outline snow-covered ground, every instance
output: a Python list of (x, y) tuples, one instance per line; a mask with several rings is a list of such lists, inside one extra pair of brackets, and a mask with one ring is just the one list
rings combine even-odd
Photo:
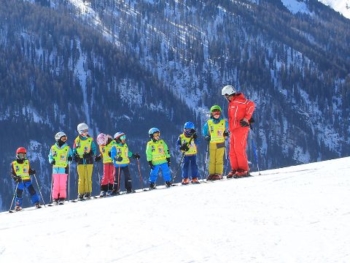
[(328, 6), (336, 11), (340, 13), (345, 17), (349, 19), (350, 19), (350, 0), (320, 0), (318, 1)]
[(11, 214), (7, 212), (0, 213), (0, 263), (12, 262), (83, 263), (139, 262), (166, 263), (174, 262), (253, 263), (312, 263), (350, 263), (350, 157), (340, 159), (261, 172), (250, 178), (223, 180), (219, 182), (177, 187), (76, 203), (67, 203), (63, 206), (47, 207), (37, 210), (31, 209)]

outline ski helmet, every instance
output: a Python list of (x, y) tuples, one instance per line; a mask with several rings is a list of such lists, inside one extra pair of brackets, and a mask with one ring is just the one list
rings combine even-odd
[(195, 129), (195, 125), (191, 122), (186, 122), (184, 125), (184, 129)]
[(26, 155), (27, 151), (24, 147), (19, 147), (16, 151), (16, 157), (17, 159), (22, 160), (26, 159)]
[(227, 85), (223, 87), (222, 90), (222, 94), (223, 96), (227, 96), (234, 95), (236, 92), (235, 88), (231, 85)]
[(220, 106), (218, 105), (214, 105), (210, 108), (210, 112), (216, 111), (220, 111), (221, 112), (222, 111)]
[(55, 134), (55, 139), (57, 143), (62, 137), (66, 137), (67, 135), (63, 132), (59, 132)]
[(125, 136), (125, 133), (121, 132), (118, 132), (114, 134), (114, 139), (118, 140), (118, 138), (119, 140), (121, 136)]
[(86, 123), (80, 123), (79, 125), (78, 123), (77, 130), (79, 134), (81, 134), (85, 132), (88, 132), (89, 127), (88, 126)]
[(22, 153), (26, 154), (27, 152), (27, 151), (24, 147), (20, 147), (16, 150), (16, 154)]
[(107, 143), (108, 137), (106, 134), (102, 133), (100, 133), (97, 137), (97, 138), (96, 140), (98, 145), (105, 145)]
[(148, 133), (151, 138), (153, 138), (153, 134), (156, 133), (160, 133), (160, 130), (157, 128), (154, 127), (150, 129)]

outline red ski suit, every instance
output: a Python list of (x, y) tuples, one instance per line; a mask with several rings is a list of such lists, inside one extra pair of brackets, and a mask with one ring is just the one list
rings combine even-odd
[(249, 127), (242, 127), (239, 122), (243, 119), (249, 122), (255, 109), (255, 105), (253, 101), (246, 99), (242, 92), (229, 97), (228, 114), (228, 119), (230, 135), (230, 145), (229, 154), (231, 166), (232, 170), (240, 170), (249, 171), (249, 169), (246, 151), (247, 143), (247, 139), (249, 131)]

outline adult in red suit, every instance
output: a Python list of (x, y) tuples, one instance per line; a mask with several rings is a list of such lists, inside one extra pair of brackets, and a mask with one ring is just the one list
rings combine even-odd
[(234, 87), (230, 85), (227, 85), (222, 88), (222, 94), (228, 101), (228, 119), (230, 135), (230, 142), (229, 155), (231, 167), (231, 172), (227, 176), (227, 178), (249, 176), (249, 168), (247, 156), (246, 152), (247, 142), (250, 126), (250, 121), (252, 117), (253, 113), (255, 109), (255, 105), (253, 101), (248, 100), (243, 93), (236, 91)]

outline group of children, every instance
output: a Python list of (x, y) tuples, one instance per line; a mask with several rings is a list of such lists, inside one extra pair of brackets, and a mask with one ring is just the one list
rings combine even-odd
[[(115, 133), (113, 137), (107, 134), (101, 133), (96, 137), (97, 145), (89, 133), (89, 126), (85, 123), (80, 123), (77, 127), (78, 135), (75, 139), (72, 148), (67, 144), (67, 135), (63, 132), (58, 132), (55, 136), (56, 143), (51, 146), (48, 158), (49, 162), (52, 166), (52, 198), (55, 203), (62, 204), (67, 198), (67, 181), (70, 163), (74, 160), (77, 164), (78, 184), (78, 200), (90, 199), (92, 192), (92, 177), (94, 162), (103, 161), (103, 174), (100, 180), (100, 197), (120, 194), (120, 188), (121, 175), (123, 171), (126, 193), (134, 193), (129, 168), (130, 158), (135, 158), (139, 163), (140, 155), (129, 150), (126, 140), (126, 135), (122, 132)], [(210, 118), (202, 128), (202, 135), (208, 144), (209, 159), (207, 180), (219, 180), (223, 178), (224, 168), (225, 140), (230, 137), (230, 159), (232, 171), (226, 176), (230, 178), (250, 175), (246, 154), (246, 141), (252, 114), (255, 107), (254, 103), (244, 98), (243, 93), (237, 93), (232, 86), (228, 85), (222, 89), (222, 94), (229, 102), (229, 121), (223, 118), (221, 107), (214, 104), (210, 109)], [(171, 187), (172, 179), (170, 168), (170, 153), (166, 142), (160, 138), (160, 129), (153, 127), (148, 132), (150, 139), (147, 143), (146, 150), (146, 159), (150, 167), (149, 182), (149, 189), (155, 189), (158, 172), (162, 172), (166, 187)], [(195, 129), (195, 125), (191, 122), (186, 122), (177, 140), (178, 149), (182, 154), (181, 158), (182, 174), (182, 184), (186, 185), (190, 183), (199, 184), (199, 174), (197, 165), (198, 141), (198, 136)], [(26, 156), (26, 149), (21, 147), (16, 150), (16, 160), (11, 163), (12, 171), (12, 176), (16, 183), (16, 210), (21, 210), (23, 189), (27, 188), (36, 207), (40, 208), (39, 198), (31, 182), (31, 175), (35, 175), (35, 171), (31, 168)], [(188, 174), (191, 169), (191, 176)]]

